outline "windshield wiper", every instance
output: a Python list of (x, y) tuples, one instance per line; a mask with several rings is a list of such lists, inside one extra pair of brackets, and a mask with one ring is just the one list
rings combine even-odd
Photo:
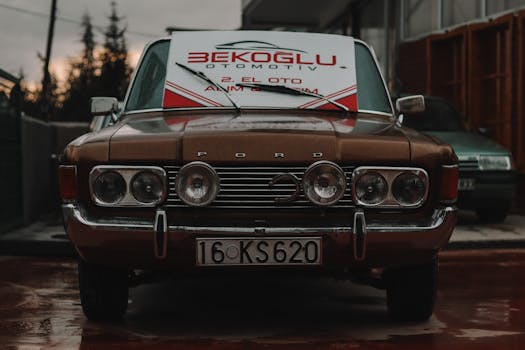
[(238, 112), (240, 112), (240, 108), (238, 104), (233, 100), (228, 91), (228, 90), (219, 84), (215, 82), (202, 72), (198, 71), (195, 70), (183, 64), (176, 62), (175, 61), (176, 65), (205, 81), (222, 91), (228, 99)]
[(236, 86), (246, 87), (253, 88), (257, 88), (261, 90), (270, 92), (281, 93), (298, 96), (310, 96), (320, 98), (347, 112), (350, 110), (345, 106), (324, 96), (323, 95), (307, 91), (305, 91), (282, 85), (275, 85), (255, 83), (237, 83)]

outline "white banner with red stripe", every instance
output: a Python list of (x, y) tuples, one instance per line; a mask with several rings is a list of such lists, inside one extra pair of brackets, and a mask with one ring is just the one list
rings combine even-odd
[(231, 103), (222, 91), (208, 82), (194, 75), (180, 65), (202, 73), (228, 91), (232, 99), (242, 108), (338, 109), (323, 99), (311, 96), (298, 96), (265, 91), (252, 87), (243, 87), (235, 84), (253, 84), (282, 85), (295, 89), (320, 94), (347, 107), (351, 111), (358, 111), (354, 40), (350, 37), (326, 34), (283, 32), (243, 31), (220, 31), (210, 32), (174, 32), (172, 36), (168, 61), (163, 104), (163, 108), (200, 108), (231, 107)]

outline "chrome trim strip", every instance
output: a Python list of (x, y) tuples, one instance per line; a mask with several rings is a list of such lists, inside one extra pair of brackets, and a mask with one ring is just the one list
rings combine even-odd
[(131, 231), (138, 230), (154, 230), (154, 221), (140, 221), (127, 218), (121, 218), (94, 220), (87, 217), (84, 210), (80, 206), (73, 204), (63, 204), (62, 207), (64, 222), (66, 229), (70, 220), (75, 220), (82, 224), (90, 227), (94, 229), (114, 229)]
[(407, 232), (428, 231), (434, 230), (441, 226), (447, 219), (449, 215), (454, 213), (458, 210), (454, 207), (444, 207), (446, 208), (439, 209), (435, 211), (432, 217), (431, 222), (428, 226), (407, 225), (391, 226), (383, 226), (375, 224), (367, 224), (367, 233), (373, 232), (376, 233), (384, 233), (388, 232), (393, 233)]
[[(199, 108), (156, 108), (136, 110), (123, 111), (123, 115), (129, 115), (145, 113), (177, 111), (221, 111), (230, 110), (235, 111), (235, 109), (231, 107), (206, 107), (202, 108), (203, 107)], [(310, 111), (309, 109), (303, 110), (295, 108), (268, 108), (270, 107), (262, 108), (243, 108), (241, 105), (241, 110), (246, 112), (263, 110), (278, 111), (288, 112), (289, 111), (301, 112), (308, 111), (315, 113), (319, 113), (319, 110), (311, 109)], [(393, 118), (393, 114), (380, 111), (362, 109), (358, 109), (358, 113), (363, 113), (384, 116), (388, 117)], [(331, 113), (338, 114), (333, 112)]]
[[(277, 233), (284, 233), (313, 234), (321, 232), (324, 233), (335, 233), (339, 234), (344, 233), (352, 234), (352, 227), (263, 227), (226, 227), (196, 226), (169, 225), (169, 230), (174, 231), (199, 234), (202, 233), (244, 233), (251, 234), (263, 231), (268, 234)], [(117, 230), (130, 231), (139, 230), (141, 231), (154, 229), (154, 221), (139, 221), (127, 218), (104, 219), (96, 220), (89, 219), (83, 209), (79, 206), (75, 204), (63, 204), (62, 207), (65, 226), (67, 227), (70, 221), (75, 220), (82, 224), (98, 230)], [(447, 207), (436, 209), (428, 224), (424, 225), (412, 224), (402, 224), (386, 226), (367, 222), (367, 234), (376, 233), (392, 233), (415, 232), (429, 231), (437, 229), (448, 219), (450, 215), (456, 212), (456, 207)]]
[(161, 259), (166, 258), (167, 254), (167, 246), (168, 234), (169, 230), (167, 224), (167, 215), (164, 209), (157, 209), (155, 217), (154, 230), (154, 236), (155, 234), (154, 243), (154, 247), (155, 257)]
[(367, 227), (364, 212), (361, 210), (359, 210), (354, 213), (353, 225), (354, 225), (352, 232), (353, 240), (353, 247), (354, 259), (357, 261), (364, 261), (366, 256), (366, 245)]

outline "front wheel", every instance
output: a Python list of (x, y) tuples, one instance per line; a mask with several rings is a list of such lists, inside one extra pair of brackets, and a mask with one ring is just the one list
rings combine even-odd
[(389, 316), (393, 319), (403, 321), (410, 321), (421, 322), (427, 320), (432, 315), (436, 298), (438, 267), (438, 259), (436, 258), (430, 263), (421, 265), (392, 269), (385, 272), (385, 278), (387, 293), (387, 304)]
[(122, 318), (126, 311), (128, 303), (128, 292), (129, 274), (125, 271), (88, 263), (81, 260), (78, 264), (79, 288), (82, 308), (85, 315), (89, 320), (96, 321), (107, 321), (118, 320)]

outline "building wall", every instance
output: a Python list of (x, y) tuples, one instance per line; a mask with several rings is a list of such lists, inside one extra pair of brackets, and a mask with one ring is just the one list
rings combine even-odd
[(29, 224), (45, 214), (56, 213), (59, 205), (57, 174), (57, 155), (61, 153), (67, 143), (88, 131), (88, 123), (48, 123), (23, 115), (21, 123), (22, 159), (22, 179), (24, 224)]
[(519, 12), (506, 14), (488, 21), (479, 21), (458, 27), (451, 31), (429, 35), (415, 41), (406, 41), (400, 45), (400, 63), (399, 74), (403, 84), (403, 91), (409, 93), (421, 93), (443, 97), (450, 101), (467, 117), (468, 125), (473, 130), (480, 128), (487, 128), (491, 130), (490, 136), (511, 151), (519, 170), (525, 172), (525, 144), (524, 135), (525, 119), (523, 103), (525, 99), (524, 88), (525, 10)]
[(402, 29), (402, 40), (414, 40), (435, 33), (453, 29), (455, 27), (464, 25), (468, 23), (478, 21), (482, 22), (486, 21), (490, 18), (495, 18), (509, 12), (516, 11), (525, 8), (525, 0), (420, 0), (398, 0), (401, 8), (401, 13), (400, 26)]

